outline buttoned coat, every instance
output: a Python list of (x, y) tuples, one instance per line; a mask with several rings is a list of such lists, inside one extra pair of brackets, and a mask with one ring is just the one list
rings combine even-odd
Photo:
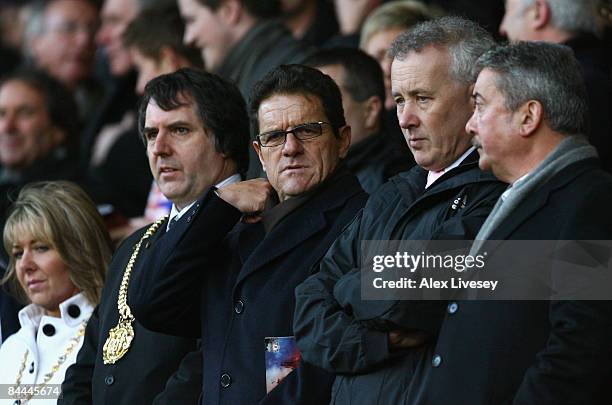
[(267, 234), (262, 224), (239, 224), (232, 230), (241, 213), (211, 192), (203, 196), (201, 209), (184, 238), (165, 259), (152, 260), (151, 277), (139, 277), (138, 297), (134, 308), (137, 318), (151, 329), (191, 336), (202, 336), (203, 358), (203, 404), (319, 404), (328, 402), (333, 376), (303, 362), (266, 396), (265, 337), (293, 336), (294, 288), (311, 274), (313, 266), (324, 254), (335, 238), (365, 203), (366, 197), (355, 176), (346, 172), (328, 185), (323, 185), (304, 203), (293, 211)]
[[(142, 228), (124, 241), (115, 254), (109, 266), (100, 304), (94, 312), (87, 327), (84, 343), (77, 357), (76, 363), (68, 369), (63, 387), (63, 397), (57, 404), (151, 404), (156, 396), (164, 391), (159, 403), (194, 403), (198, 400), (200, 389), (199, 383), (193, 391), (183, 387), (176, 390), (164, 390), (167, 382), (176, 371), (184, 357), (196, 349), (197, 343), (196, 339), (179, 337), (153, 332), (143, 327), (137, 320), (133, 323), (134, 337), (129, 351), (115, 364), (104, 364), (102, 358), (103, 346), (109, 334), (109, 330), (117, 325), (119, 316), (117, 304), (119, 288), (127, 264), (135, 246), (147, 228)], [(180, 222), (166, 233), (166, 223), (162, 224), (156, 233), (142, 244), (132, 272), (132, 276), (149, 270), (142, 264), (152, 252), (173, 244), (184, 232), (183, 223)], [(192, 215), (198, 208), (194, 206), (186, 216)], [(132, 292), (131, 282), (127, 294)], [(132, 298), (128, 295), (128, 306)]]
[[(55, 404), (60, 391), (56, 389), (62, 382), (67, 369), (76, 359), (78, 351), (83, 343), (83, 336), (79, 336), (79, 331), (89, 319), (93, 310), (93, 305), (89, 303), (83, 294), (78, 294), (60, 303), (60, 318), (44, 315), (44, 309), (36, 304), (31, 304), (20, 310), (19, 317), (21, 328), (7, 339), (0, 349), (0, 384), (7, 384), (14, 385), (19, 374), (21, 374), (20, 384), (23, 388), (36, 384), (41, 388), (46, 374), (51, 373), (54, 366), (59, 364), (57, 371), (53, 373), (52, 377), (47, 383), (47, 389), (52, 389), (48, 396), (34, 397), (28, 403), (34, 405)], [(0, 404), (13, 405), (15, 401), (4, 396), (8, 393), (4, 390)], [(65, 361), (59, 362), (60, 356), (65, 356)], [(67, 352), (68, 346), (74, 346), (73, 350)]]
[[(577, 405), (595, 405), (612, 403), (612, 397), (609, 385), (612, 378), (612, 301), (461, 301), (450, 304), (437, 341), (433, 349), (433, 361), (429, 364), (422, 364), (423, 378), (409, 403), (418, 404), (496, 405), (500, 404)], [(490, 235), (489, 240), (612, 240), (612, 177), (600, 169), (596, 158), (575, 163), (563, 169), (521, 203)], [(494, 260), (494, 251), (489, 259)]]

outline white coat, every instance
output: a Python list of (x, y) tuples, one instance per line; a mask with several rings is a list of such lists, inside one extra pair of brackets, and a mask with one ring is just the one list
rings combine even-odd
[[(22, 388), (30, 387), (34, 384), (41, 384), (45, 379), (45, 375), (51, 372), (53, 367), (58, 363), (58, 359), (65, 354), (72, 341), (78, 334), (80, 329), (89, 318), (94, 308), (83, 294), (78, 294), (60, 304), (60, 318), (44, 315), (44, 309), (37, 305), (31, 304), (22, 309), (18, 314), (21, 327), (18, 332), (10, 336), (0, 347), (0, 386), (4, 392), (0, 392), (0, 405), (11, 405), (15, 404), (15, 399), (7, 399), (8, 387), (15, 386), (19, 371), (24, 365), (20, 381)], [(81, 336), (72, 351), (47, 384), (48, 388), (57, 387), (63, 382), (66, 370), (71, 365), (76, 362), (77, 354), (83, 343), (83, 336)], [(56, 404), (58, 398), (51, 396), (46, 399), (34, 397), (25, 404), (38, 405)], [(27, 351), (27, 361), (23, 361)]]

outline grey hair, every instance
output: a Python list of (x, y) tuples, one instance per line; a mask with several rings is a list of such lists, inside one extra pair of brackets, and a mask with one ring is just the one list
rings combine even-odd
[[(551, 12), (551, 21), (553, 26), (564, 31), (574, 34), (581, 33), (588, 33), (597, 34), (600, 32), (601, 24), (599, 17), (598, 4), (598, 0), (546, 0)], [(522, 6), (521, 13), (534, 4), (536, 0), (522, 0)]]
[(444, 17), (418, 24), (409, 30), (399, 35), (392, 43), (389, 52), (392, 59), (404, 60), (410, 52), (419, 52), (430, 46), (447, 48), (451, 59), (450, 73), (455, 80), (463, 84), (469, 85), (475, 82), (478, 73), (475, 68), (475, 61), (486, 51), (496, 44), (491, 35), (484, 29), (476, 23), (460, 17)]
[(586, 91), (580, 66), (570, 48), (563, 45), (541, 42), (520, 42), (518, 43), (498, 46), (481, 56), (476, 63), (478, 70), (489, 69), (497, 74), (496, 85), (505, 100), (505, 105), (508, 110), (515, 111), (530, 100), (537, 100), (542, 104), (545, 118), (552, 130), (565, 135), (586, 134), (588, 129), (588, 106)]

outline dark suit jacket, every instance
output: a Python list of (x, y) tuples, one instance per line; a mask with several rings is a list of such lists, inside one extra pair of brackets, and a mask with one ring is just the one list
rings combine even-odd
[[(410, 401), (416, 404), (528, 404), (549, 405), (574, 404), (579, 405), (612, 403), (611, 391), (609, 386), (612, 376), (612, 303), (607, 301), (462, 301), (450, 304), (433, 354), (440, 360), (427, 365), (418, 400)], [(597, 159), (574, 163), (561, 171), (524, 201), (516, 209), (490, 236), (489, 240), (612, 240), (612, 177), (598, 168)]]
[[(119, 247), (109, 267), (101, 301), (88, 322), (83, 345), (77, 356), (77, 362), (68, 369), (62, 387), (63, 397), (57, 404), (149, 404), (163, 391), (167, 381), (177, 370), (182, 359), (189, 353), (196, 349), (196, 338), (182, 338), (153, 332), (146, 329), (136, 320), (133, 324), (135, 336), (131, 347), (124, 357), (113, 365), (104, 365), (102, 358), (102, 349), (108, 335), (109, 330), (117, 325), (118, 317), (117, 301), (119, 288), (125, 268), (135, 245), (146, 230), (142, 229), (131, 236)], [(148, 243), (143, 243), (131, 275), (149, 271), (142, 264), (152, 251), (159, 249), (166, 244), (173, 244), (182, 233), (181, 226), (177, 225), (166, 233), (164, 223)], [(161, 400), (168, 404), (179, 403), (177, 399), (190, 403), (197, 403), (202, 386), (197, 384), (192, 390), (181, 387), (173, 392), (166, 392), (162, 395), (173, 400)], [(131, 296), (127, 303), (131, 306)], [(133, 289), (130, 284), (129, 293)]]
[(266, 235), (262, 224), (240, 224), (228, 234), (240, 217), (240, 212), (210, 192), (202, 198), (200, 212), (193, 218), (190, 230), (162, 264), (164, 259), (153, 260), (147, 268), (152, 277), (138, 277), (138, 297), (134, 297), (136, 317), (150, 329), (190, 336), (202, 336), (204, 370), (203, 383), (203, 404), (239, 404), (264, 403), (277, 404), (328, 403), (333, 377), (322, 370), (303, 363), (266, 396), (265, 337), (293, 336), (294, 288), (310, 275), (313, 266), (325, 252), (342, 229), (365, 203), (366, 197), (354, 175), (346, 173), (335, 181), (321, 187), (303, 204), (288, 215)]

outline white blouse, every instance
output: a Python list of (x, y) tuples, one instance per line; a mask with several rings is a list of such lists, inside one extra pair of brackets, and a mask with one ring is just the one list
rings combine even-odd
[[(12, 405), (16, 403), (14, 399), (7, 399), (8, 390), (15, 387), (19, 374), (21, 374), (20, 385), (21, 390), (36, 389), (33, 385), (37, 385), (40, 392), (58, 388), (63, 381), (67, 368), (76, 362), (77, 354), (83, 343), (84, 336), (78, 336), (80, 332), (93, 312), (94, 308), (81, 292), (60, 304), (60, 318), (44, 315), (44, 309), (37, 305), (31, 304), (22, 309), (18, 314), (21, 327), (19, 331), (7, 338), (0, 348), (0, 386), (2, 390), (0, 394), (0, 405)], [(25, 404), (39, 405), (56, 404), (58, 396), (51, 394), (45, 399), (41, 397), (33, 397)], [(45, 379), (45, 375), (54, 373), (46, 386), (39, 386)], [(72, 351), (66, 355), (69, 346), (74, 346)], [(59, 368), (53, 373), (53, 367), (60, 363)], [(66, 359), (61, 363), (62, 356)]]

